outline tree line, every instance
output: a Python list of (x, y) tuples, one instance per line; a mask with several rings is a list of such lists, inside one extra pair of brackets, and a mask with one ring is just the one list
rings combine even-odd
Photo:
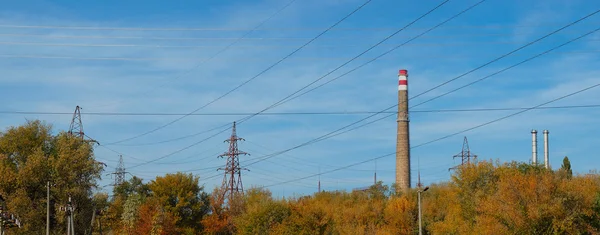
[[(51, 126), (36, 120), (17, 127), (10, 127), (0, 134), (0, 193), (4, 209), (18, 216), (23, 226), (7, 228), (7, 234), (45, 234), (46, 222), (46, 184), (50, 182), (51, 234), (66, 234), (66, 215), (62, 208), (70, 196), (76, 208), (75, 219), (76, 234), (125, 234), (129, 235), (166, 234), (418, 234), (417, 188), (399, 192), (380, 182), (363, 191), (324, 191), (305, 196), (275, 199), (269, 190), (260, 188), (249, 188), (242, 194), (235, 194), (224, 204), (221, 190), (216, 188), (209, 192), (199, 184), (199, 176), (179, 172), (156, 177), (147, 183), (136, 176), (114, 187), (110, 195), (98, 192), (97, 187), (104, 166), (95, 161), (92, 145), (64, 132), (53, 135)], [(560, 169), (553, 170), (523, 162), (480, 161), (463, 165), (453, 171), (450, 181), (429, 185), (428, 191), (422, 193), (422, 221), (424, 234), (600, 234), (600, 176), (595, 173), (574, 175), (566, 156)]]

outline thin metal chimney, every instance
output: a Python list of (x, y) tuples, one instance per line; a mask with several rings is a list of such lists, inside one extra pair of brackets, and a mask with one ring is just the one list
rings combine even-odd
[(536, 131), (535, 129), (531, 131), (532, 135), (532, 163), (533, 165), (537, 165), (538, 154), (537, 153), (538, 148), (537, 145), (537, 129)]
[(549, 140), (548, 136), (549, 132), (548, 130), (544, 130), (543, 132), (544, 136), (544, 161), (545, 167), (546, 169), (550, 169), (549, 158)]

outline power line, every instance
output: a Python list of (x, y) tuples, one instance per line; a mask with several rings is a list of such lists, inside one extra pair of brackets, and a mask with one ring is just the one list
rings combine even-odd
[[(395, 32), (385, 38), (361, 53), (350, 60), (344, 63), (333, 70), (324, 75), (291, 94), (285, 97), (274, 104), (260, 111), (249, 116), (243, 118), (235, 121), (241, 123), (263, 112), (280, 104), (290, 97), (291, 97), (306, 88), (322, 79), (346, 65), (379, 45), (397, 34), (418, 21), (431, 13), (448, 2), (450, 0), (446, 0), (439, 4), (435, 7), (414, 20)], [(401, 45), (403, 45), (415, 39), (438, 27), (455, 18), (486, 0), (483, 0), (464, 10), (445, 21), (414, 37), (410, 40)]]
[(355, 68), (348, 71), (340, 75), (308, 90), (287, 100), (283, 100), (262, 111), (268, 110), (267, 109), (276, 107), (284, 103), (286, 103), (297, 98), (315, 90), (328, 84), (355, 71), (386, 55), (407, 44), (430, 32), (465, 13), (469, 11), (485, 1), (486, 0), (482, 0), (472, 5), (449, 18), (428, 29), (406, 41), (403, 43), (396, 46), (391, 49), (368, 61)]
[[(557, 33), (558, 32), (563, 30), (598, 13), (600, 10), (597, 10), (593, 12), (566, 25), (547, 34), (522, 46), (484, 64), (471, 70), (456, 77), (446, 81), (412, 98), (420, 97), (419, 96), (430, 91), (438, 88), (467, 75), (488, 65), (498, 61), (525, 48), (538, 42)], [(570, 43), (575, 40), (576, 40), (582, 37), (579, 37), (575, 39), (559, 46), (557, 48), (565, 45)], [(588, 33), (583, 35), (586, 36), (591, 33)], [(594, 32), (596, 31), (591, 31)], [(536, 58), (538, 57), (533, 57)]]
[[(600, 86), (600, 83), (599, 83), (574, 92), (543, 103), (530, 108), (525, 110), (519, 111), (485, 123), (478, 125), (472, 127), (446, 136), (442, 137), (411, 147), (412, 149), (424, 146), (445, 139), (485, 126), (492, 124), (528, 111), (563, 99), (586, 91), (594, 88)], [(265, 186), (258, 188), (264, 188), (293, 182), (317, 176), (320, 174), (326, 174), (337, 171), (342, 170), (354, 166), (362, 164), (379, 159), (395, 155), (395, 152), (369, 159), (359, 162), (344, 166), (331, 170), (296, 179), (278, 183)]]
[[(410, 107), (413, 108), (432, 101), (457, 91), (474, 84), (482, 81), (497, 74), (501, 73), (512, 68), (520, 65), (537, 58), (542, 56), (562, 47), (582, 38), (597, 32), (600, 28), (596, 28), (598, 29), (593, 30), (578, 37), (572, 39), (566, 42), (552, 48), (536, 55), (528, 58), (520, 62), (506, 68), (484, 77), (449, 91), (431, 98)], [(600, 11), (598, 9), (594, 14)]]
[[(329, 133), (318, 138), (287, 150), (281, 152), (286, 152), (316, 142), (347, 132), (378, 121), (394, 115), (394, 114), (387, 115), (382, 118), (370, 122), (362, 125), (358, 127), (350, 129), (332, 136), (331, 135), (337, 132), (359, 123), (397, 106), (399, 104), (395, 104), (381, 111), (366, 117)], [(453, 81), (459, 78), (482, 68), (494, 62), (507, 55), (507, 54), (502, 56), (482, 65), (459, 76), (418, 94), (410, 99), (412, 99), (429, 92)], [(575, 23), (580, 21), (594, 14), (600, 12), (600, 10), (581, 18), (573, 23)], [(550, 50), (550, 51), (557, 48), (568, 44), (576, 40), (576, 39), (562, 44)], [(511, 66), (505, 69), (499, 71), (503, 72), (524, 63), (517, 63), (516, 66)], [(265, 159), (273, 157), (281, 153), (275, 153), (268, 156), (267, 155)], [(490, 76), (486, 76), (485, 79), (498, 74), (500, 72), (495, 72)], [(600, 30), (599, 28), (584, 35), (588, 35), (596, 31)], [(560, 30), (556, 30), (549, 34), (550, 35), (559, 31)], [(462, 87), (463, 88), (473, 84), (472, 83)], [(516, 52), (514, 50), (508, 53), (508, 54)], [(253, 165), (261, 160), (252, 163)], [(533, 43), (529, 43), (525, 45), (530, 45)], [(534, 56), (535, 59), (540, 56)], [(572, 23), (568, 25), (574, 25)], [(520, 49), (525, 47), (520, 47)], [(560, 28), (564, 29), (565, 27)], [(543, 37), (547, 37), (547, 35)]]
[[(340, 130), (355, 124), (362, 121), (363, 120), (358, 120), (360, 121), (354, 123), (342, 128), (337, 130), (331, 133), (334, 133)], [(389, 109), (394, 107), (397, 105), (395, 105), (389, 108), (388, 109)], [(370, 115), (372, 116), (366, 117), (369, 118), (373, 116), (375, 115)], [(320, 138), (324, 137), (323, 136), (319, 138), (318, 137), (317, 142)], [(387, 110), (387, 109), (385, 110), (381, 111), (383, 112)], [(482, 66), (478, 67), (481, 68), (482, 68)], [(363, 119), (364, 120), (367, 120), (365, 119), (367, 118)], [(471, 73), (473, 71), (472, 69)], [(326, 134), (325, 138), (327, 136)]]
[(585, 88), (577, 91), (560, 97), (530, 108), (520, 111), (514, 113), (495, 120), (484, 123), (452, 134), (443, 137), (427, 142), (417, 145), (414, 146), (414, 148), (420, 147), (425, 145), (445, 139), (457, 135), (461, 134), (465, 132), (485, 126), (494, 123), (511, 117), (530, 110), (543, 106), (547, 104), (552, 103), (557, 101), (586, 91), (594, 88), (600, 86), (600, 83)]
[[(253, 30), (250, 28), (232, 28), (216, 27), (212, 28), (174, 27), (153, 28), (143, 27), (107, 27), (85, 26), (48, 25), (0, 25), (0, 28), (12, 28), (45, 29), (57, 29), (80, 30), (99, 30), (122, 31), (244, 31)], [(461, 25), (447, 26), (447, 28), (530, 28), (551, 27), (561, 24), (559, 23), (550, 23), (546, 24), (532, 24), (510, 25)], [(320, 31), (326, 28), (313, 27), (311, 28), (306, 27), (304, 28), (298, 28), (287, 27), (283, 28), (265, 28), (257, 29), (257, 31)], [(399, 28), (391, 27), (370, 28), (368, 27), (356, 27), (352, 28), (337, 28), (331, 30), (340, 31), (377, 31), (396, 30)], [(413, 28), (416, 29), (424, 29), (422, 28)]]
[[(284, 153), (311, 144), (336, 136), (336, 132), (340, 131), (363, 121), (380, 113), (382, 113), (378, 112), (360, 120), (352, 123), (329, 133), (312, 140), (288, 149), (265, 156), (262, 158), (251, 163), (244, 165), (249, 166)], [(455, 15), (420, 34), (404, 43), (407, 43), (432, 30), (444, 24), (466, 12), (485, 1), (485, 0), (478, 2)], [(446, 3), (447, 2), (443, 2), (435, 8), (424, 15), (428, 14), (439, 7)], [(281, 103), (281, 101), (277, 103), (267, 108), (267, 109), (275, 106)], [(350, 72), (355, 70), (365, 65), (364, 64), (350, 71)], [(381, 55), (382, 56), (392, 51), (388, 51)], [(313, 90), (319, 87), (317, 86), (311, 90)], [(337, 134), (338, 135), (346, 132), (342, 132)], [(375, 121), (383, 120), (381, 118)], [(358, 127), (359, 128), (365, 125), (363, 125)], [(326, 84), (328, 83), (325, 83), (320, 86)], [(334, 78), (336, 79), (340, 77)], [(287, 98), (291, 96), (285, 97)]]
[(178, 150), (162, 156), (148, 161), (145, 161), (141, 163), (139, 163), (129, 168), (130, 169), (134, 168), (151, 163), (160, 160), (178, 153), (188, 149), (199, 144), (204, 142), (232, 128), (230, 127), (227, 128), (222, 130), (206, 138), (192, 144), (188, 146)]
[[(50, 59), (73, 60), (111, 61), (125, 61), (144, 62), (148, 61), (171, 60), (189, 61), (190, 60), (199, 58), (185, 57), (107, 57), (84, 57), (74, 56), (52, 55), (22, 54), (0, 54), (0, 58), (10, 58), (33, 59)], [(417, 54), (415, 55), (410, 55), (411, 58), (418, 58), (439, 59), (450, 58), (454, 59), (459, 58), (468, 58), (472, 59), (476, 56), (490, 56), (488, 55), (470, 55), (466, 54), (462, 55), (452, 54), (454, 55), (434, 54)], [(345, 60), (352, 59), (349, 57), (296, 57), (289, 60), (327, 61), (338, 60)], [(236, 57), (234, 58), (227, 58), (228, 61), (248, 61), (267, 60), (271, 58), (251, 57)], [(587, 54), (600, 52), (600, 50), (579, 50), (577, 51), (567, 51), (555, 52), (555, 54)], [(377, 60), (397, 60), (397, 58), (377, 58)], [(355, 60), (374, 60), (374, 58), (364, 57), (366, 58), (358, 58)]]
[[(378, 121), (394, 115), (395, 114), (391, 114), (384, 117), (345, 131), (340, 133), (334, 134), (339, 131), (343, 130), (386, 111), (397, 106), (399, 104), (395, 104), (381, 111), (349, 124), (343, 127), (324, 135), (312, 140), (288, 149), (265, 156), (261, 159), (246, 165), (247, 166), (258, 163), (259, 162), (276, 156), (289, 151), (327, 139), (337, 135), (342, 134), (347, 132)], [(498, 57), (490, 62), (471, 70), (459, 76), (434, 87), (435, 88), (430, 89), (418, 94), (410, 99), (412, 99), (442, 86), (459, 78), (482, 68), (498, 60)], [(503, 72), (524, 63), (520, 62), (515, 65), (510, 66), (506, 69), (499, 70)], [(599, 10), (574, 22), (577, 22), (599, 12)], [(576, 40), (571, 40), (566, 43), (564, 43), (556, 47), (562, 47)], [(495, 75), (500, 74), (497, 72), (483, 78), (488, 78)], [(599, 28), (584, 35), (588, 35), (596, 31), (600, 30)], [(508, 53), (515, 53), (515, 50)], [(536, 58), (539, 56), (535, 56), (532, 58)], [(525, 45), (532, 45), (529, 43)], [(572, 23), (568, 25), (573, 25)], [(525, 47), (520, 47), (521, 49)], [(507, 54), (500, 57), (501, 58)]]
[(273, 68), (302, 49), (307, 46), (311, 43), (348, 18), (372, 1), (373, 0), (367, 0), (361, 5), (350, 13), (322, 32), (295, 50), (262, 71), (253, 77), (247, 80), (215, 99), (187, 114), (168, 123), (159, 127), (138, 135), (128, 138), (110, 143), (110, 144), (114, 144), (123, 142), (138, 138), (154, 132), (170, 125), (198, 111), (219, 100), (233, 92), (257, 78)]
[[(254, 114), (244, 118), (239, 122), (241, 123), (263, 112), (279, 105), (285, 102), (289, 98), (295, 95), (305, 89), (316, 83), (326, 77), (350, 63), (359, 57), (367, 53), (373, 49), (396, 35), (420, 20), (447, 3), (450, 0), (447, 0), (442, 2), (436, 6), (404, 26), (400, 29), (396, 31), (377, 43), (373, 45), (366, 50), (349, 60), (317, 79), (299, 89), (280, 100), (264, 109)], [(410, 40), (409, 41), (413, 40), (426, 33), (434, 29), (441, 24), (439, 24), (428, 30), (424, 33), (418, 35)], [(477, 5), (484, 1), (481, 1), (476, 4)], [(449, 20), (442, 22), (444, 23), (449, 21)], [(406, 42), (400, 45), (408, 43)]]
[[(365, 120), (374, 116), (382, 112), (384, 112), (398, 105), (396, 104), (375, 114), (373, 114), (367, 117), (336, 130), (311, 141), (302, 144), (298, 146), (269, 155), (266, 156), (262, 159), (252, 163), (250, 164), (254, 164), (267, 159), (286, 152), (317, 142), (332, 137), (333, 134), (339, 131), (347, 128)], [(382, 118), (375, 121), (371, 122), (372, 123), (384, 119)], [(349, 130), (338, 134), (342, 134), (346, 132), (351, 131)], [(479, 66), (478, 69), (483, 68), (483, 66)], [(470, 70), (469, 73), (474, 71), (475, 70)], [(369, 124), (371, 123), (366, 124), (359, 127), (361, 127)], [(184, 151), (182, 150), (178, 150), (177, 152)], [(172, 155), (172, 154), (168, 155), (162, 158)], [(487, 66), (491, 63), (486, 63)], [(426, 92), (433, 90), (431, 89), (427, 91)], [(393, 114), (389, 115), (387, 116), (392, 116)], [(439, 85), (436, 87), (440, 87)], [(192, 146), (187, 147), (188, 148)]]
[[(198, 58), (186, 57), (177, 57), (179, 58), (171, 57), (83, 57), (73, 56), (51, 55), (21, 54), (0, 54), (0, 58), (10, 58), (33, 59), (50, 59), (73, 60), (109, 61), (128, 61), (141, 62), (165, 60), (173, 60), (188, 61), (192, 59), (196, 59)], [(455, 54), (451, 55), (437, 54), (418, 54), (409, 56), (412, 58), (439, 59), (446, 59), (448, 58), (453, 59), (462, 58), (473, 59), (479, 57), (490, 56), (492, 55), (471, 55), (465, 54), (461, 55)], [(289, 59), (294, 60), (322, 61), (343, 60), (351, 59), (348, 57), (298, 57)], [(565, 51), (555, 52), (555, 54), (597, 54), (600, 50), (578, 50), (576, 51)], [(228, 61), (248, 61), (267, 60), (271, 58), (249, 57), (236, 57), (234, 58), (227, 58)], [(397, 60), (397, 58), (377, 58), (377, 60)], [(374, 58), (364, 57), (366, 58), (358, 58), (355, 60), (374, 60)]]
[[(174, 45), (130, 44), (104, 44), (82, 43), (56, 43), (34, 42), (0, 41), (0, 45), (14, 45), (35, 46), (58, 47), (119, 47), (123, 48), (130, 47), (155, 48), (191, 49), (196, 49), (217, 48), (223, 46), (217, 45)], [(511, 44), (517, 44), (520, 42), (512, 41), (486, 41), (482, 42), (478, 41), (469, 41), (467, 42), (447, 42), (449, 43), (432, 42), (414, 43), (408, 46), (419, 47), (448, 47), (465, 46), (488, 45)], [(297, 47), (297, 45), (279, 45), (268, 44), (264, 45), (248, 45), (228, 46), (225, 48), (282, 48)], [(360, 47), (365, 46), (360, 44), (343, 44), (320, 45), (312, 45), (311, 48), (339, 48)], [(382, 47), (395, 47), (399, 44), (389, 43), (387, 44), (382, 44)], [(599, 41), (600, 39), (590, 39), (587, 41)]]
[[(188, 74), (198, 68), (205, 63), (210, 61), (218, 56), (232, 47), (245, 37), (249, 35), (257, 29), (264, 25), (267, 22), (284, 10), (297, 0), (291, 0), (285, 5), (260, 23), (251, 30), (247, 32), (240, 37), (236, 40), (226, 46), (208, 58), (195, 65), (195, 66), (185, 71), (174, 78), (169, 80), (176, 80)], [(147, 92), (142, 94), (152, 93), (153, 90), (166, 84), (166, 82), (160, 86), (154, 88)], [(110, 104), (112, 105), (122, 103), (126, 101), (122, 101), (116, 103)], [(108, 105), (102, 105), (105, 106), (110, 106)]]
[[(380, 113), (391, 114), (395, 114), (398, 112), (392, 111), (386, 111), (382, 112), (376, 111), (330, 111), (328, 112), (284, 112), (262, 113), (258, 115), (268, 116), (275, 115), (356, 115)], [(502, 111), (519, 110), (528, 109), (528, 107), (511, 107), (507, 108), (484, 108), (462, 109), (441, 109), (419, 110), (411, 110), (410, 113), (441, 113), (464, 112), (481, 112)], [(83, 113), (82, 111), (82, 115), (114, 116), (174, 116), (185, 115), (182, 113), (126, 113), (104, 112), (99, 112)], [(25, 111), (0, 111), (0, 114), (13, 114), (36, 115), (68, 115), (71, 113), (65, 112), (47, 112)], [(586, 108), (595, 108), (600, 107), (600, 104), (591, 104), (589, 105), (568, 105), (543, 107), (535, 108), (540, 110), (549, 109), (563, 109)], [(253, 113), (197, 113), (190, 116), (236, 116), (249, 115)], [(212, 129), (212, 130), (227, 126), (227, 125), (220, 126), (222, 127)]]
[(119, 144), (117, 145), (124, 146), (138, 146), (153, 145), (167, 143), (196, 136), (218, 130), (224, 127), (228, 127), (229, 126), (227, 123), (226, 125), (222, 125), (214, 128), (203, 131), (188, 135), (166, 140), (151, 142), (147, 143), (129, 144)]
[[(121, 36), (99, 35), (70, 35), (62, 34), (64, 35), (48, 34), (26, 34), (20, 33), (16, 34), (10, 33), (8, 34), (0, 34), (0, 37), (25, 37), (30, 38), (34, 37), (49, 38), (82, 39), (131, 39), (158, 40), (181, 41), (200, 41), (213, 40), (217, 41), (232, 40), (236, 40), (241, 39), (236, 37), (168, 37), (146, 36)], [(452, 34), (436, 35), (424, 36), (421, 38), (439, 38), (472, 37), (490, 37), (513, 36), (518, 36), (531, 35), (532, 33), (462, 33), (458, 34)], [(291, 41), (300, 40), (309, 40), (309, 37), (245, 37), (240, 40), (266, 41), (281, 40)], [(370, 37), (362, 36), (356, 36), (352, 37), (330, 37), (322, 38), (322, 40), (344, 40), (365, 39)], [(574, 30), (568, 33), (575, 33), (579, 31)], [(567, 35), (567, 32), (562, 33)]]

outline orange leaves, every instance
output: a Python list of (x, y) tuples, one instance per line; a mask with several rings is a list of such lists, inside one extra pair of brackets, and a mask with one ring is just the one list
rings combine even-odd
[(428, 211), (424, 215), (434, 220), (428, 230), (434, 233), (451, 234), (479, 233), (484, 234), (521, 234), (576, 233), (592, 227), (585, 218), (593, 218), (593, 206), (600, 189), (598, 181), (591, 177), (563, 177), (560, 173), (547, 170), (542, 167), (522, 163), (512, 162), (494, 166), (490, 163), (482, 162), (461, 167), (453, 177), (453, 181), (446, 190), (444, 197), (435, 196), (436, 211)]
[(175, 215), (164, 208), (158, 200), (152, 198), (148, 200), (143, 204), (139, 208), (139, 220), (135, 229), (135, 233), (141, 235), (163, 235), (178, 234), (177, 227), (175, 223), (176, 219)]
[(388, 203), (384, 211), (385, 220), (386, 224), (384, 227), (389, 231), (393, 231), (394, 234), (411, 234), (417, 224), (415, 218), (417, 218), (417, 213), (418, 213), (416, 200), (413, 199), (415, 195), (404, 195), (400, 197), (393, 197), (388, 200)]
[(229, 230), (229, 223), (227, 214), (220, 215), (218, 214), (212, 214), (210, 215), (205, 217), (201, 222), (204, 228), (204, 233), (209, 234), (228, 234)]

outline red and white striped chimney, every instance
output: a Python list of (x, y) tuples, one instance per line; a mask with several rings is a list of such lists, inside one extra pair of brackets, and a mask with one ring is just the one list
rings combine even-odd
[(398, 88), (399, 92), (401, 90), (407, 90), (407, 70), (399, 70), (399, 73), (398, 77), (399, 81)]
[(408, 74), (407, 70), (401, 69), (403, 70), (399, 70), (398, 79), (398, 107), (397, 132), (396, 155), (396, 185), (400, 191), (404, 191), (410, 189), (411, 185), (410, 155), (409, 126), (408, 98), (407, 81)]

